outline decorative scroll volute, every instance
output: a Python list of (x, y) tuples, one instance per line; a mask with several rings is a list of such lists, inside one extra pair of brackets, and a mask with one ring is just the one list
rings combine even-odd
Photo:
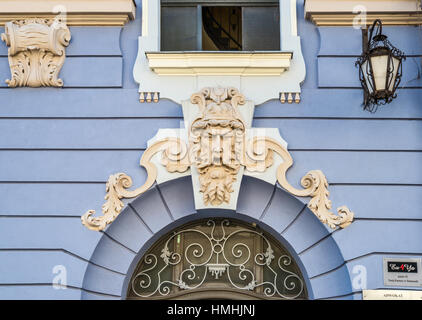
[(119, 215), (124, 206), (121, 198), (134, 198), (146, 192), (155, 182), (157, 178), (157, 168), (151, 161), (152, 157), (157, 153), (162, 152), (162, 158), (161, 163), (170, 172), (184, 172), (188, 170), (190, 166), (188, 157), (186, 144), (178, 138), (168, 138), (156, 142), (145, 151), (139, 164), (147, 170), (147, 179), (142, 186), (134, 190), (126, 190), (132, 186), (132, 180), (128, 175), (121, 173), (111, 175), (106, 185), (106, 194), (105, 198), (106, 202), (102, 207), (102, 216), (94, 217), (95, 211), (91, 210), (87, 211), (81, 218), (83, 225), (92, 230), (97, 231), (103, 230), (109, 224)]
[(225, 203), (229, 203), (234, 190), (233, 185), (238, 178), (239, 171), (242, 167), (249, 172), (264, 173), (275, 164), (274, 154), (282, 158), (276, 172), (278, 183), (288, 192), (299, 197), (312, 197), (307, 206), (320, 221), (333, 229), (338, 227), (345, 228), (353, 221), (354, 215), (346, 206), (339, 207), (336, 214), (331, 212), (332, 204), (329, 199), (328, 182), (323, 172), (319, 170), (309, 171), (301, 180), (302, 189), (295, 188), (287, 181), (286, 172), (293, 164), (293, 160), (286, 147), (276, 140), (263, 136), (254, 136), (247, 138), (246, 131), (247, 127), (239, 111), (239, 107), (245, 104), (245, 98), (235, 88), (207, 88), (191, 96), (191, 103), (198, 106), (198, 115), (190, 124), (188, 131), (189, 142), (188, 146), (182, 139), (171, 137), (160, 140), (151, 145), (144, 153), (140, 164), (146, 168), (148, 177), (144, 185), (132, 191), (127, 190), (132, 184), (131, 178), (121, 172), (110, 177), (106, 187), (106, 202), (103, 206), (103, 217), (93, 217), (94, 211), (88, 211), (82, 218), (82, 223), (92, 230), (102, 230), (117, 217), (123, 207), (122, 198), (133, 198), (143, 193), (153, 185), (157, 178), (157, 169), (151, 160), (156, 153), (161, 152), (161, 164), (170, 173), (185, 173), (189, 168), (197, 170), (199, 182), (199, 191), (203, 197), (203, 203), (208, 207), (216, 207)]
[(247, 170), (254, 171), (265, 170), (267, 167), (272, 165), (272, 156), (274, 151), (281, 157), (283, 161), (277, 169), (277, 180), (282, 187), (291, 194), (301, 197), (312, 197), (308, 204), (308, 208), (315, 214), (322, 223), (326, 224), (333, 229), (337, 227), (345, 228), (353, 222), (354, 214), (348, 207), (344, 206), (337, 209), (338, 215), (331, 213), (332, 203), (329, 199), (328, 183), (324, 173), (320, 170), (313, 170), (308, 172), (301, 180), (301, 184), (304, 189), (297, 189), (290, 185), (286, 176), (287, 171), (293, 164), (293, 160), (289, 152), (279, 142), (267, 137), (255, 137), (248, 142), (245, 166)]
[(1, 34), (1, 38), (9, 48), (8, 53), (9, 62), (12, 78), (6, 81), (9, 87), (63, 87), (63, 81), (58, 76), (66, 58), (65, 49), (69, 44), (71, 37), (70, 32), (66, 24), (57, 19), (53, 20), (34, 18), (33, 19), (19, 20), (6, 23), (5, 28), (5, 33)]

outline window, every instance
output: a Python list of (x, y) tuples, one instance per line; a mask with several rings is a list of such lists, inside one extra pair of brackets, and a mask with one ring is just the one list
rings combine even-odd
[(307, 299), (307, 292), (303, 278), (297, 265), (286, 249), (270, 235), (262, 230), (257, 226), (234, 220), (215, 218), (217, 219), (201, 220), (188, 224), (169, 233), (156, 242), (140, 261), (129, 284), (128, 299), (173, 298), (220, 298), (297, 299)]
[(161, 0), (161, 51), (280, 51), (280, 23), (279, 0), (274, 0), (212, 1), (208, 0), (196, 1), (168, 0)]

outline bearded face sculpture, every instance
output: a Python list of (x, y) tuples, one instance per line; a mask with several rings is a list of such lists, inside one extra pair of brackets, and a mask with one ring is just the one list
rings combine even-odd
[(206, 88), (199, 93), (192, 96), (191, 102), (198, 105), (200, 109), (200, 116), (193, 121), (189, 131), (190, 157), (192, 164), (198, 169), (200, 184), (200, 190), (203, 194), (204, 204), (218, 205), (224, 202), (229, 203), (230, 199), (230, 195), (233, 191), (232, 186), (235, 181), (242, 162), (242, 154), (244, 147), (246, 126), (241, 116), (238, 111), (238, 106), (245, 103), (244, 97), (235, 88)]

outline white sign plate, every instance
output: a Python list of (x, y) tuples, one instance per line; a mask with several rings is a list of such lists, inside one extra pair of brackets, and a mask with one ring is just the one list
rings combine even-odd
[(421, 259), (407, 258), (406, 259), (400, 258), (384, 258), (383, 261), (384, 283), (385, 286), (414, 287), (421, 287), (422, 285)]
[(363, 300), (422, 300), (422, 291), (400, 290), (363, 290)]

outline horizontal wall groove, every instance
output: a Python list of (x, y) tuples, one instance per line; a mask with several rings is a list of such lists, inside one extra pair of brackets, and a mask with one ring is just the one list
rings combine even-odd
[(378, 252), (374, 251), (376, 252), (365, 253), (367, 254), (362, 255), (352, 258), (345, 260), (345, 263), (348, 264), (351, 262), (353, 262), (370, 256), (379, 255), (390, 255), (409, 256), (417, 256), (422, 255), (422, 252), (418, 253), (413, 253), (405, 252), (407, 253), (397, 252)]
[[(108, 58), (112, 57), (112, 58), (116, 57), (119, 58), (123, 58), (123, 55), (121, 54), (102, 55), (98, 54), (93, 54), (95, 55), (89, 54), (66, 54), (66, 58)], [(8, 55), (0, 54), (0, 58), (8, 58)]]
[[(120, 90), (124, 89), (124, 87), (120, 85), (119, 86), (115, 85), (117, 86), (64, 86), (60, 88), (55, 88), (55, 90), (77, 89), (85, 89), (89, 90), (96, 89), (120, 89)], [(12, 88), (5, 86), (0, 86), (0, 90), (19, 90), (20, 88)], [(31, 89), (35, 90), (38, 88), (32, 88)], [(27, 88), (21, 88), (23, 89), (29, 89)]]
[(77, 58), (123, 58), (123, 56), (122, 54), (106, 55), (97, 55), (99, 54), (94, 55), (86, 54), (82, 55), (72, 54), (67, 54), (66, 57)]
[(261, 116), (257, 116), (252, 119), (255, 120), (350, 120), (375, 121), (377, 120), (382, 121), (386, 120), (391, 121), (411, 121), (416, 120), (414, 121), (422, 120), (422, 118), (414, 117), (416, 118), (398, 118), (380, 117), (376, 116), (370, 117), (355, 117), (357, 116), (349, 117), (323, 116), (319, 117), (315, 116), (312, 117), (308, 116), (283, 116), (273, 115), (269, 115)]
[(111, 86), (66, 86), (66, 85), (61, 88), (62, 90), (69, 89), (114, 89), (123, 89), (125, 88), (121, 85)]
[(96, 120), (155, 120), (170, 119), (183, 120), (183, 117), (179, 116), (162, 116), (164, 117), (156, 116), (158, 117), (150, 116), (132, 116), (134, 117), (128, 116), (116, 116), (114, 117), (0, 117), (0, 120), (89, 120), (87, 121)]
[[(60, 215), (54, 214), (56, 215), (36, 214), (0, 214), (0, 218), (41, 218), (39, 219), (45, 218), (49, 219), (50, 218), (67, 218), (80, 219), (82, 214), (68, 215), (64, 214)], [(361, 218), (355, 216), (353, 221), (386, 221), (403, 222), (407, 222), (411, 221), (416, 222), (422, 222), (422, 216), (420, 219), (414, 218)], [(298, 255), (300, 255), (304, 253), (308, 250), (317, 245), (324, 240), (329, 237), (336, 232), (343, 229), (336, 229), (331, 233), (319, 240), (317, 242), (302, 250)], [(133, 208), (131, 204), (128, 204), (141, 221), (152, 234), (155, 234), (143, 220), (140, 216), (138, 212)], [(263, 216), (259, 219), (262, 220)]]
[(322, 238), (318, 240), (318, 241), (304, 249), (300, 252), (298, 254), (299, 256), (306, 252), (307, 251), (317, 246), (322, 242), (328, 238), (330, 238), (332, 235), (333, 234), (339, 230), (342, 230), (340, 229), (336, 229)]
[(343, 90), (362, 90), (362, 87), (357, 87), (359, 86), (353, 87), (349, 87), (333, 86), (322, 86), (318, 85), (317, 89), (325, 89), (336, 90), (334, 89)]
[(121, 298), (121, 296), (117, 295), (99, 292), (94, 291), (74, 286), (66, 285), (66, 286), (58, 284), (48, 283), (29, 283), (9, 284), (0, 284), (1, 287), (6, 287), (11, 286), (9, 287), (26, 286), (59, 286), (67, 289), (68, 288), (83, 291), (89, 293), (101, 295), (106, 296)]
[(47, 152), (53, 151), (51, 152), (58, 151), (110, 151), (144, 151), (147, 149), (145, 148), (0, 148), (0, 151), (49, 151)]
[[(174, 120), (183, 120), (183, 116), (162, 114), (158, 114), (156, 115), (152, 115), (114, 116), (93, 116), (89, 115), (83, 116), (18, 116), (0, 116), (0, 120), (161, 120), (165, 119)], [(267, 115), (261, 115), (253, 117), (253, 120), (330, 120), (337, 121), (335, 120), (354, 121), (358, 120), (363, 121), (421, 121), (422, 117), (381, 117), (377, 115), (370, 117), (343, 116), (341, 117), (333, 115), (334, 116), (293, 116), (285, 115), (281, 116), (277, 114), (270, 113)], [(147, 112), (151, 114), (151, 109)]]
[(85, 289), (86, 288), (81, 288), (81, 290), (87, 293), (88, 293), (104, 296), (111, 297), (122, 298), (120, 297), (122, 296), (113, 294), (107, 293), (99, 292), (91, 290)]
[(49, 283), (0, 283), (0, 286), (4, 287), (7, 286), (53, 286), (53, 285), (62, 287), (63, 288), (69, 288), (74, 289), (81, 290), (82, 288), (74, 286), (69, 285), (65, 285)]
[(108, 181), (0, 181), (0, 184), (104, 184)]
[(344, 262), (342, 263), (338, 266), (327, 271), (317, 275), (310, 277), (309, 280), (312, 280), (322, 276), (324, 276), (331, 273), (336, 271), (340, 269), (347, 264), (345, 263), (347, 262)]
[(315, 299), (320, 301), (327, 300), (339, 299), (352, 296), (356, 294), (362, 294), (362, 291), (353, 291), (350, 293), (342, 295), (328, 297)]
[[(44, 116), (0, 116), (0, 121), (3, 120), (85, 120), (89, 121), (94, 120), (160, 120), (164, 119), (177, 120), (184, 120), (183, 116), (158, 115), (156, 116), (88, 116), (80, 117), (72, 116), (64, 117), (52, 116), (48, 117)], [(360, 121), (407, 121), (422, 121), (422, 118), (414, 117), (416, 118), (399, 118), (377, 117), (346, 117), (324, 116), (320, 117), (300, 116), (281, 116), (268, 114), (270, 115), (253, 117), (253, 120), (330, 120), (334, 121), (338, 120), (353, 121), (359, 120)]]
[(365, 183), (361, 182), (357, 183), (340, 183), (330, 182), (329, 185), (332, 186), (410, 186), (414, 187), (413, 186), (419, 187), (422, 186), (422, 184), (412, 184), (394, 183)]
[[(319, 89), (339, 89), (343, 90), (347, 89), (354, 90), (362, 90), (362, 87), (356, 86), (357, 87), (353, 87), (329, 86), (318, 86)], [(411, 89), (422, 89), (422, 86), (414, 86), (410, 87), (400, 87), (396, 90)], [(411, 81), (416, 80), (418, 79), (414, 79)]]
[(92, 265), (111, 272), (122, 276), (126, 276), (126, 274), (120, 272), (106, 267), (95, 263), (80, 256), (76, 254), (65, 249), (57, 248), (0, 248), (0, 252), (14, 252), (12, 251), (21, 252), (26, 252), (24, 251), (33, 252), (61, 252), (71, 256)]
[[(375, 254), (378, 255), (382, 254), (383, 255), (403, 255), (401, 256), (408, 255), (419, 255), (421, 254), (407, 253), (400, 253), (392, 252), (390, 253), (371, 253), (360, 256), (352, 259), (346, 260), (343, 263), (336, 267), (320, 274), (315, 276), (310, 277), (309, 279), (312, 280), (322, 276), (326, 275), (339, 269), (351, 262), (355, 260), (358, 260), (368, 256), (375, 255)], [(302, 252), (298, 254), (300, 255), (303, 251)]]
[(80, 219), (81, 217), (81, 215), (47, 215), (43, 214), (37, 215), (29, 215), (21, 214), (23, 215), (13, 214), (0, 214), (0, 218), (75, 218)]
[(355, 217), (354, 220), (357, 221), (395, 221), (393, 222), (407, 221), (422, 222), (422, 216), (420, 219), (414, 218), (363, 218)]
[[(93, 147), (89, 147), (81, 148), (77, 147), (73, 148), (55, 148), (57, 147), (49, 148), (34, 148), (30, 147), (24, 148), (1, 148), (0, 146), (0, 151), (15, 151), (19, 152), (42, 151), (50, 152), (59, 151), (82, 151), (80, 152), (89, 151), (138, 151), (142, 152), (147, 149), (143, 147), (135, 148), (106, 148), (98, 147), (100, 148)], [(363, 152), (396, 153), (421, 153), (422, 149), (386, 149), (303, 149), (289, 148), (288, 151), (291, 152)]]
[(422, 150), (417, 149), (413, 150), (409, 149), (408, 150), (394, 149), (387, 149), (389, 150), (383, 149), (295, 149), (291, 148), (293, 149), (288, 149), (289, 151), (294, 152), (373, 152), (394, 153), (404, 152), (413, 153), (418, 153), (422, 152)]
[(345, 55), (331, 54), (319, 54), (318, 53), (317, 58), (358, 58), (361, 56), (359, 55), (349, 55), (343, 54)]
[[(108, 181), (65, 181), (39, 180), (27, 181), (29, 180), (23, 181), (16, 180), (12, 181), (0, 181), (0, 184), (104, 184)], [(392, 186), (392, 187), (397, 186), (421, 187), (422, 187), (422, 183), (420, 184), (414, 184), (392, 183), (366, 183), (362, 182), (356, 183), (351, 183), (343, 182), (339, 183), (333, 182), (329, 182), (329, 186), (387, 186), (385, 187)]]

